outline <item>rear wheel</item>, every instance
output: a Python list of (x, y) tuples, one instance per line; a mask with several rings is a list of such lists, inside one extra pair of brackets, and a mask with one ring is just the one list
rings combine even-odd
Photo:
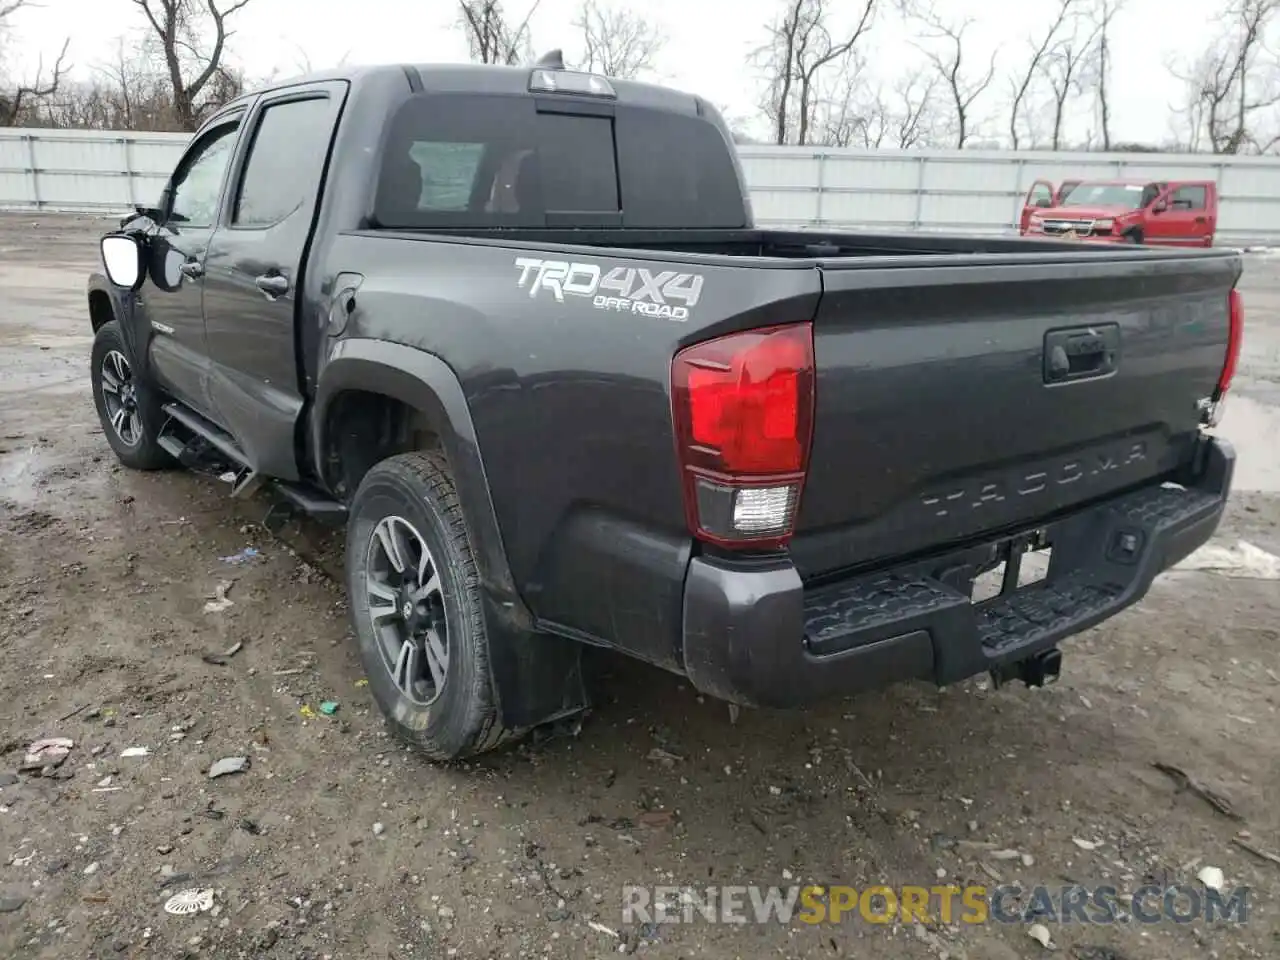
[(346, 548), (346, 574), (352, 624), (372, 694), (396, 735), (435, 760), (446, 761), (489, 750), (504, 739), (491, 686), (487, 639), (478, 574), (448, 462), (439, 452), (396, 455), (374, 466), (360, 484), (350, 507)]
[(156, 442), (164, 420), (160, 396), (136, 371), (117, 322), (112, 320), (101, 327), (96, 333), (91, 353), (91, 384), (96, 407), (107, 441), (122, 464), (133, 469), (152, 470), (172, 466), (175, 460)]

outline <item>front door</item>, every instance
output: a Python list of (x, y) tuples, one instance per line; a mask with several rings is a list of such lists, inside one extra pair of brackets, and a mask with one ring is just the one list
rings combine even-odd
[(303, 289), (304, 252), (310, 235), (332, 136), (348, 85), (335, 81), (297, 87), (261, 99), (246, 123), (246, 133), (236, 157), (223, 221), (210, 241), (205, 261), (205, 331), (211, 363), (209, 384), (218, 420), (231, 432), (253, 467), (264, 475), (285, 479), (297, 479), (296, 422), (304, 404), (294, 324), (308, 304)]
[(217, 218), (221, 192), (243, 113), (215, 123), (193, 142), (170, 181), (162, 205), (162, 220), (148, 244), (148, 281), (139, 292), (148, 329), (139, 330), (141, 343), (148, 344), (149, 366), (159, 384), (206, 416), (211, 412), (206, 385), (208, 364), (202, 307), (204, 261)]
[(1053, 185), (1047, 180), (1037, 180), (1032, 185), (1025, 199), (1020, 219), (1020, 232), (1025, 233), (1033, 210), (1052, 207), (1054, 203), (1054, 192)]

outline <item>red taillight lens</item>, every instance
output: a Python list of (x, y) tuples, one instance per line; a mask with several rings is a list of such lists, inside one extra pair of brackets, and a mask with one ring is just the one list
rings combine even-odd
[(813, 421), (814, 375), (812, 326), (807, 323), (737, 333), (686, 348), (674, 357), (672, 369), (673, 413), (690, 530), (702, 539), (729, 545), (781, 545), (790, 537), (807, 464)]
[(1236, 289), (1232, 289), (1229, 294), (1229, 331), (1226, 357), (1220, 374), (1214, 399), (1219, 400), (1226, 394), (1233, 379), (1238, 365), (1242, 344), (1244, 320), (1244, 311), (1241, 293)]

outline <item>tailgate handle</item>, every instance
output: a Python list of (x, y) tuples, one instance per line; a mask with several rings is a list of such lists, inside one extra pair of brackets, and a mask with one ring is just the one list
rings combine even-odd
[(1043, 363), (1044, 382), (1049, 385), (1108, 376), (1116, 370), (1119, 358), (1120, 332), (1118, 324), (1105, 324), (1095, 326), (1049, 331), (1045, 336)]

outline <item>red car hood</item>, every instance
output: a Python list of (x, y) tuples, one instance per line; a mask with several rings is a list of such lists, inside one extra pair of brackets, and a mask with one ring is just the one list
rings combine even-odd
[(1043, 208), (1033, 211), (1033, 215), (1049, 219), (1061, 219), (1084, 220), (1118, 217), (1134, 211), (1122, 206), (1109, 207), (1101, 206), (1067, 206), (1063, 207)]

